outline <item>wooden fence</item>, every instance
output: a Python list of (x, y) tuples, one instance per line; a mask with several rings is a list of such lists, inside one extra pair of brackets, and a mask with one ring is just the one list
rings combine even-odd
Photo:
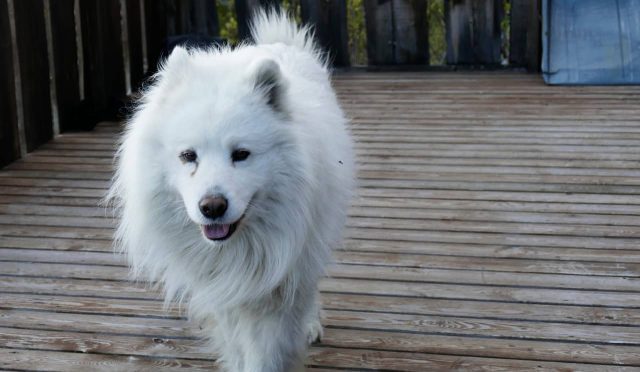
[[(219, 23), (215, 0), (0, 0), (0, 166), (19, 158), (61, 132), (91, 129), (99, 121), (118, 118), (131, 91), (135, 91), (157, 65), (168, 37), (181, 34), (219, 35)], [(426, 65), (429, 60), (428, 31), (426, 15), (427, 0), (364, 0), (368, 59), (370, 65)], [(501, 61), (501, 23), (504, 19), (503, 0), (444, 0), (447, 47), (447, 63), (451, 65), (499, 65)], [(329, 51), (336, 66), (350, 66), (349, 56), (346, 0), (298, 0), (302, 22), (314, 25), (319, 43)], [(511, 0), (510, 39), (510, 61), (512, 65), (537, 69), (540, 59), (540, 0)], [(280, 0), (234, 0), (240, 37), (247, 37), (250, 14), (259, 6), (278, 6)]]

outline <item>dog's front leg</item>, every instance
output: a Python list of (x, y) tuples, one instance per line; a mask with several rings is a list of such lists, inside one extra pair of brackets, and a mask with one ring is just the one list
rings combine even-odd
[(303, 371), (302, 355), (306, 347), (305, 330), (302, 318), (289, 311), (279, 311), (260, 319), (250, 319), (255, 322), (248, 333), (250, 338), (245, 345), (244, 359), (246, 368), (244, 372), (274, 372)]
[(219, 324), (227, 335), (228, 342), (220, 347), (225, 366), (230, 372), (279, 372), (304, 371), (303, 359), (306, 348), (307, 326), (305, 319), (299, 309), (281, 309), (269, 311), (251, 310), (242, 309), (234, 312), (223, 320), (224, 324)]

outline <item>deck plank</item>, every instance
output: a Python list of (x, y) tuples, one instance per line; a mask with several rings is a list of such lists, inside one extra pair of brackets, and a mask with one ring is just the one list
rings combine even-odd
[[(335, 254), (335, 262), (321, 286), (325, 331), (323, 342), (312, 347), (307, 362), (310, 370), (519, 370), (634, 370), (640, 366), (640, 132), (639, 87), (547, 87), (535, 76), (510, 72), (406, 73), (352, 73), (337, 74), (334, 84), (352, 124), (359, 166), (357, 195), (350, 210), (345, 243)], [(98, 206), (111, 178), (119, 123), (101, 123), (93, 132), (64, 134), (0, 171), (0, 369), (109, 370), (214, 370), (216, 357), (204, 352), (196, 327), (174, 306), (164, 311), (160, 293), (142, 283), (130, 282), (124, 256), (110, 252), (115, 223), (107, 211)]]

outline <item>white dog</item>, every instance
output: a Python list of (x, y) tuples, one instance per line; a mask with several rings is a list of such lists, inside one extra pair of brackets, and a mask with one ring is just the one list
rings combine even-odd
[(168, 301), (175, 299), (188, 303), (189, 315), (200, 323), (224, 366), (229, 371), (286, 371), (302, 369), (307, 343), (320, 336), (318, 282), (325, 273), (332, 246), (339, 244), (353, 186), (354, 160), (346, 121), (330, 84), (326, 62), (314, 44), (309, 29), (296, 27), (284, 14), (261, 12), (254, 18), (252, 35), (256, 43), (232, 49), (195, 50), (175, 49), (143, 96), (135, 116), (128, 122), (117, 159), (118, 170), (108, 197), (114, 200), (120, 219), (116, 237), (117, 245), (127, 253), (134, 274), (162, 284)]

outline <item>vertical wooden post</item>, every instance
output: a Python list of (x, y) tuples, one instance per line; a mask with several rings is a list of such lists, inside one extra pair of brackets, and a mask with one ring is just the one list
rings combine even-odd
[(512, 0), (511, 7), (510, 34), (510, 44), (509, 61), (511, 65), (518, 66), (526, 66), (529, 71), (538, 71), (540, 68), (540, 24), (541, 20), (540, 9), (540, 0)]
[(186, 9), (189, 6), (188, 1), (174, 0), (162, 0), (165, 4), (165, 8), (164, 20), (166, 23), (167, 31), (167, 35), (175, 35), (183, 33), (183, 29), (182, 25), (187, 21), (182, 18), (188, 16)]
[(86, 122), (84, 129), (91, 129), (98, 121), (116, 118), (118, 109), (126, 96), (120, 6), (120, 0), (103, 0), (101, 1), (80, 1), (80, 8), (84, 57), (84, 76), (86, 99), (90, 112), (90, 118)]
[(175, 35), (190, 33), (191, 19), (191, 14), (190, 10), (191, 6), (191, 1), (187, 0), (177, 0), (176, 3), (175, 26)]
[(200, 34), (210, 37), (219, 36), (219, 25), (215, 0), (145, 0), (145, 14), (147, 49), (147, 55), (150, 71), (155, 71), (160, 60), (164, 57), (162, 53), (168, 37), (181, 34)]
[(280, 4), (280, 0), (236, 0), (235, 4), (238, 28), (238, 35), (240, 40), (248, 39), (250, 36), (250, 32), (249, 25), (254, 12), (261, 7), (266, 9), (271, 8), (279, 8)]
[(142, 23), (141, 5), (143, 0), (126, 0), (127, 13), (128, 43), (129, 65), (129, 69), (131, 80), (132, 91), (135, 92), (138, 88), (144, 77), (145, 71), (144, 72), (143, 40), (142, 29), (143, 21)]
[(219, 21), (217, 13), (216, 0), (191, 0), (191, 13), (190, 22), (191, 20), (190, 32), (211, 36), (219, 36)]
[(392, 64), (396, 63), (393, 49), (394, 41), (394, 26), (392, 14), (392, 0), (385, 1), (365, 0), (364, 3), (367, 41), (367, 51), (368, 61), (369, 65)]
[(429, 58), (428, 33), (426, 7), (426, 0), (364, 0), (367, 41), (367, 51), (369, 63), (373, 65), (396, 64), (428, 64)]
[(53, 129), (50, 92), (49, 87), (49, 67), (47, 55), (47, 46), (44, 11), (44, 6), (42, 0), (19, 0), (14, 2), (17, 49), (20, 68), (20, 76), (22, 108), (26, 138), (26, 150), (30, 152), (53, 137)]
[(316, 38), (323, 50), (328, 52), (331, 60), (334, 66), (350, 66), (349, 56), (348, 39), (346, 1), (342, 0), (329, 0), (325, 1), (309, 0), (301, 0), (301, 17), (303, 22), (313, 25)]
[(511, 4), (509, 46), (509, 64), (515, 66), (522, 66), (526, 64), (526, 58), (527, 34), (530, 15), (529, 10), (529, 3), (537, 0), (512, 0)]
[(13, 58), (8, 4), (6, 0), (0, 0), (0, 167), (5, 166), (20, 156), (18, 133), (17, 113), (13, 64)]
[(500, 23), (504, 15), (502, 0), (445, 0), (445, 14), (447, 49), (447, 64), (501, 64), (501, 27)]
[(169, 4), (165, 7), (167, 11), (168, 35), (191, 34), (199, 34), (212, 37), (219, 35), (219, 27), (215, 0), (164, 0)]
[(396, 61), (400, 64), (428, 64), (429, 60), (428, 29), (427, 20), (427, 4), (426, 0), (399, 1), (395, 0), (394, 2), (395, 44)]
[(50, 4), (53, 55), (55, 72), (57, 107), (61, 132), (81, 129), (85, 124), (84, 119), (80, 113), (81, 101), (80, 96), (78, 62), (78, 53), (76, 45), (76, 34), (74, 18), (74, 0), (52, 0)]
[(528, 71), (536, 72), (541, 70), (542, 42), (542, 7), (541, 0), (532, 0), (529, 5), (531, 15), (528, 22), (527, 39), (527, 47), (525, 56), (527, 63), (526, 63)]
[(155, 72), (161, 59), (165, 41), (168, 35), (167, 22), (167, 6), (164, 0), (145, 0), (145, 17), (147, 49), (147, 55), (149, 72)]

